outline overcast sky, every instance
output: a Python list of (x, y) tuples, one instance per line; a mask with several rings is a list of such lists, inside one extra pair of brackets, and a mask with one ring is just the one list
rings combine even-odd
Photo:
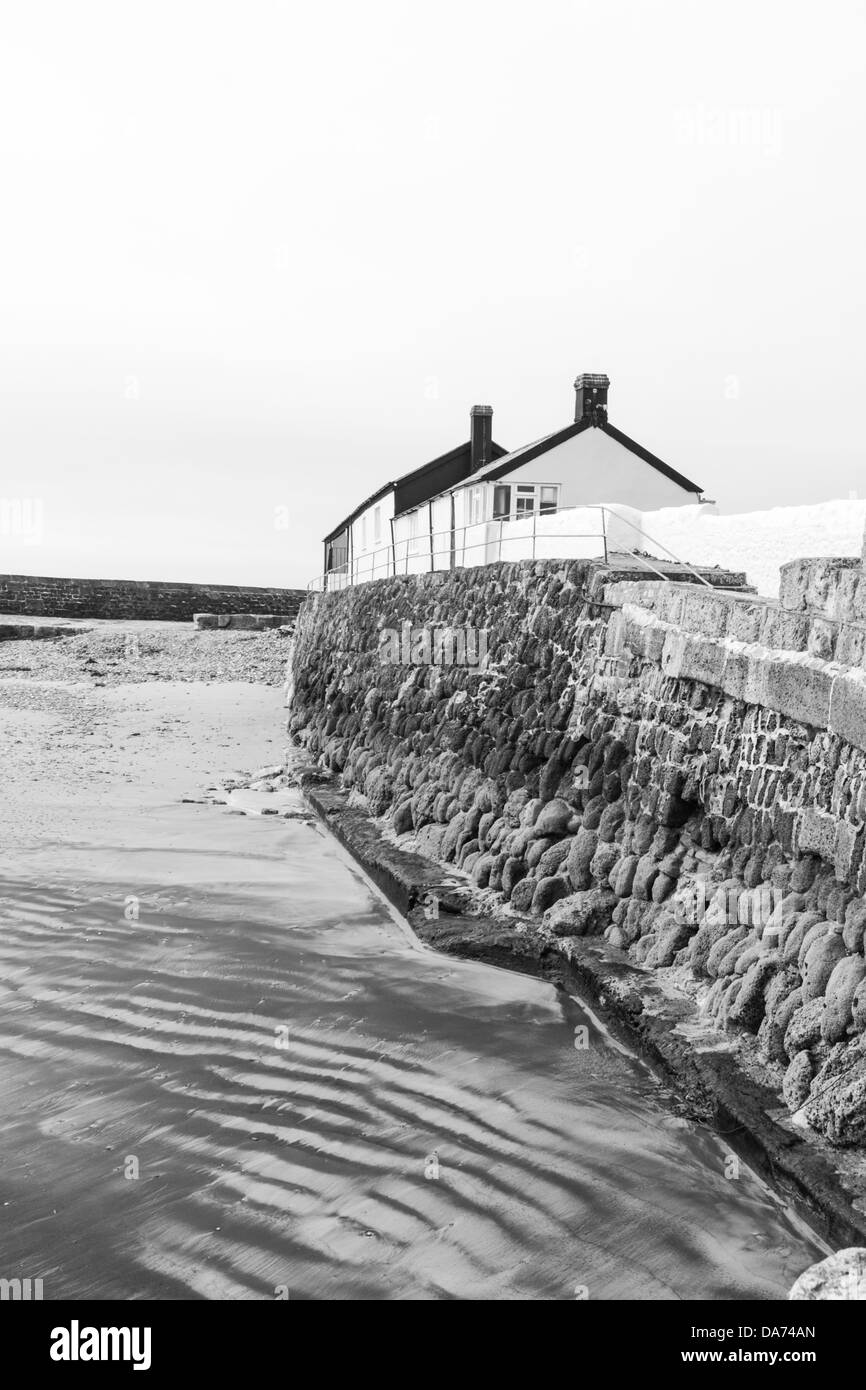
[(861, 1), (735, 0), (713, 8), (690, 0), (540, 0), (535, 3), (218, 3), (31, 2), (6, 7), (0, 65), (2, 175), (0, 361), (1, 498), (42, 500), (43, 536), (0, 535), (3, 571), (296, 585), (321, 569), (321, 536), (372, 489), (466, 439), (472, 402), (492, 404), (496, 441), (514, 448), (573, 419), (573, 377), (582, 370), (611, 375), (610, 420), (694, 480), (727, 511), (866, 493), (863, 161), (866, 9)]

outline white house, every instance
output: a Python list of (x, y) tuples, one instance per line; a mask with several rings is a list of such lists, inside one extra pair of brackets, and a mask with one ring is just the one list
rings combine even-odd
[(326, 587), (404, 573), (542, 556), (602, 556), (610, 550), (642, 549), (641, 513), (667, 507), (694, 504), (702, 500), (702, 489), (609, 423), (607, 416), (609, 381), (606, 375), (584, 374), (575, 379), (575, 422), (509, 454), (492, 440), (492, 407), (473, 406), (469, 442), (378, 490), (325, 538)]

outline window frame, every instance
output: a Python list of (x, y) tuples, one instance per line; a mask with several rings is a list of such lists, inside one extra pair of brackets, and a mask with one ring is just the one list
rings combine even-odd
[[(509, 515), (502, 514), (496, 520), (523, 520), (534, 515), (540, 516), (553, 515), (559, 510), (560, 505), (561, 485), (538, 482), (513, 484)], [(553, 503), (542, 503), (543, 492), (552, 492), (554, 496)]]
[(486, 487), (482, 484), (475, 484), (469, 486), (468, 511), (468, 517), (467, 524), (471, 526), (483, 524), (486, 519)]

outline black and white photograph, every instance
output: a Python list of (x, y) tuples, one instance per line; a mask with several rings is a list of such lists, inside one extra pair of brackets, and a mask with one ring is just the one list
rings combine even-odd
[(188, 1324), (256, 1337), (300, 1340), (295, 1310), (244, 1314), (249, 1303), (544, 1301), (633, 1307), (573, 1310), (566, 1327), (624, 1344), (611, 1374), (653, 1345), (644, 1373), (726, 1362), (830, 1367), (820, 1303), (866, 1301), (866, 297), (866, 6), (860, 1), (539, 0), (538, 5), (270, 0), (36, 0), (4, 10), (0, 36), (0, 1304), (26, 1365), (49, 1375), (206, 1370), (167, 1339)]

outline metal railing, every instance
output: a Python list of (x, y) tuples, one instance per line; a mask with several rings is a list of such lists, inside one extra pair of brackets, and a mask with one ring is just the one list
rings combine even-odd
[[(547, 511), (534, 511), (526, 516), (512, 515), (436, 531), (429, 529), (422, 534), (392, 540), (390, 544), (348, 559), (345, 565), (336, 567), (310, 581), (306, 587), (308, 592), (333, 591), (400, 574), (432, 572), (436, 570), (435, 558), (448, 555), (449, 565), (438, 567), (441, 572), (464, 565), (467, 551), (495, 549), (495, 555), (477, 563), (494, 563), (501, 561), (503, 545), (520, 547), (521, 542), (531, 540), (531, 555), (515, 555), (515, 559), (537, 559), (537, 541), (596, 540), (600, 542), (600, 555), (607, 564), (609, 556), (607, 516), (629, 527), (652, 546), (664, 552), (668, 558), (710, 589), (714, 587), (694, 568), (681, 560), (667, 547), (650, 536), (641, 527), (614, 509), (600, 504), (587, 504)], [(576, 511), (600, 513), (602, 530), (589, 532), (538, 531), (537, 519)], [(635, 549), (624, 551), (661, 579), (670, 582), (670, 577), (651, 563), (649, 559)], [(504, 525), (529, 519), (533, 520), (531, 533), (504, 535)], [(496, 526), (498, 521), (499, 536), (486, 535), (482, 540), (467, 542), (467, 533), (481, 527), (488, 529)], [(434, 550), (434, 539), (448, 536), (448, 546)], [(462, 542), (458, 544), (456, 537), (462, 531)], [(544, 558), (576, 558), (554, 555)], [(458, 563), (457, 554), (464, 558)]]

